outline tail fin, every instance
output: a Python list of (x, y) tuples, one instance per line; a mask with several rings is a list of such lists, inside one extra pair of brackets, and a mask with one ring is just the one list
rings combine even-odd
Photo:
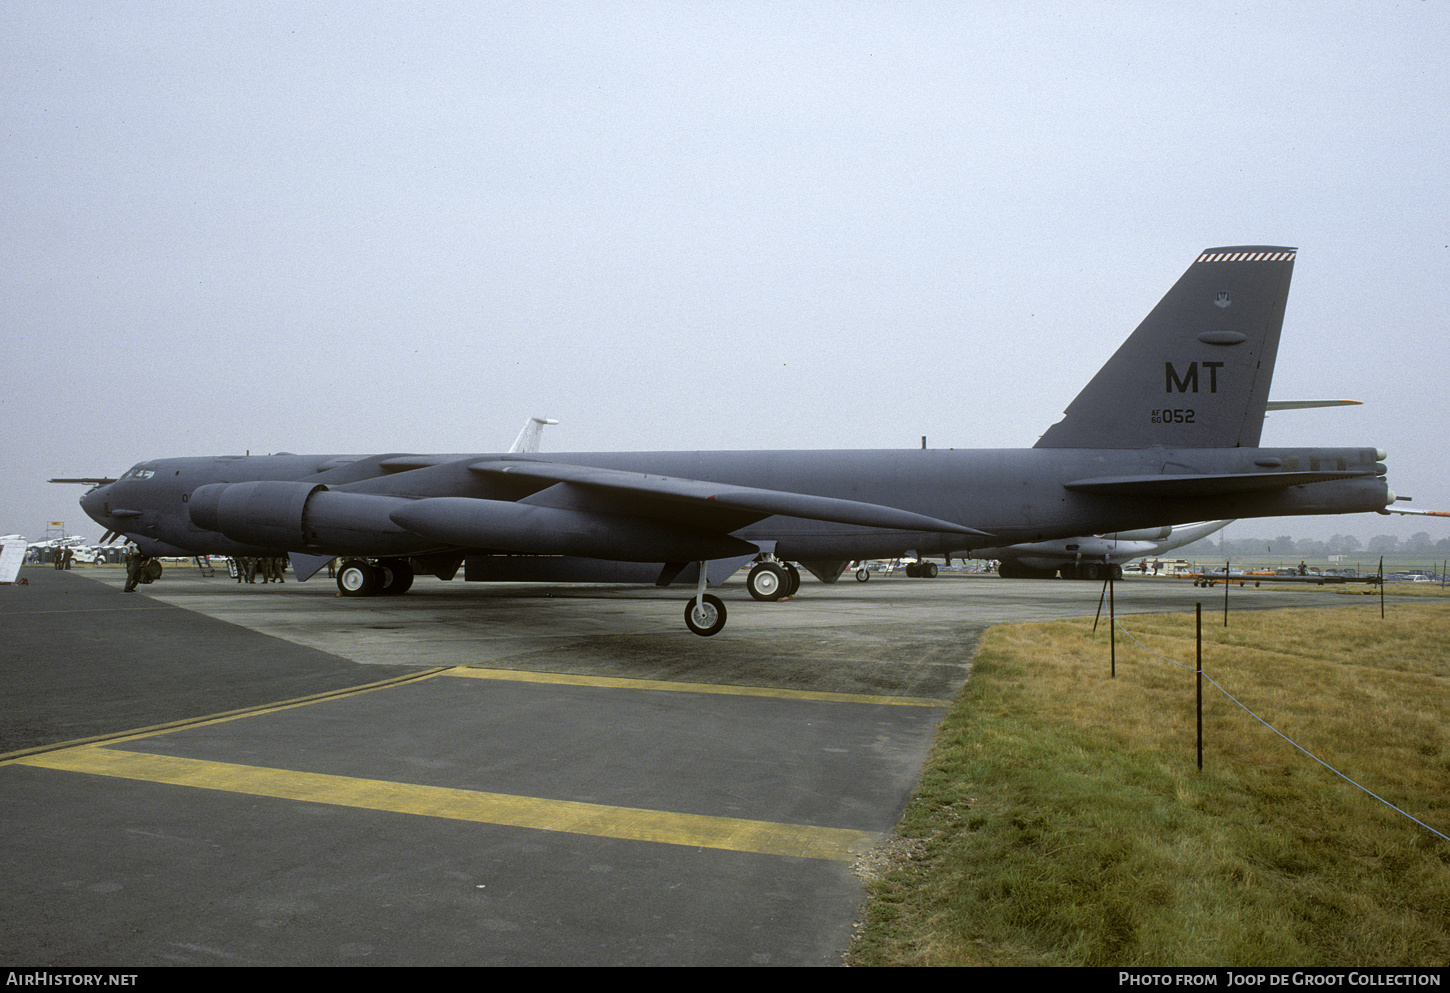
[(558, 424), (558, 420), (535, 417), (531, 417), (522, 430), (509, 450), (510, 454), (518, 454), (535, 453), (540, 451), (542, 431), (545, 426)]
[(1296, 251), (1292, 248), (1247, 246), (1210, 249), (1201, 254), (1108, 362), (1069, 405), (1062, 420), (1046, 430), (1036, 448), (1135, 448), (1156, 446), (1194, 448), (1256, 447), (1260, 438)]

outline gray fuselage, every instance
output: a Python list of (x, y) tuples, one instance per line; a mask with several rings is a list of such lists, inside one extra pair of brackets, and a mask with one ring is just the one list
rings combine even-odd
[[(981, 535), (870, 527), (783, 516), (742, 515), (730, 534), (747, 542), (774, 541), (777, 556), (794, 560), (884, 558), (913, 550), (925, 555), (1210, 519), (1381, 511), (1391, 499), (1375, 449), (1099, 449), (567, 453), (527, 456), (529, 462), (551, 462), (836, 498), (897, 508), (976, 529)], [(395, 453), (371, 456), (260, 456), (161, 459), (140, 463), (116, 482), (94, 489), (80, 501), (87, 514), (110, 530), (126, 534), (156, 554), (258, 555), (287, 553), (375, 556), (492, 549), (452, 545), (411, 533), (389, 520), (390, 511), (409, 502), (447, 496), (513, 502), (549, 490), (549, 483), (481, 475), (469, 467), (506, 457), (498, 455), (409, 456)], [(260, 481), (283, 481), (325, 488), (327, 507), (305, 503), (286, 505), (257, 507), (257, 529), (249, 518), (214, 530), (199, 526), (191, 498), (203, 487)], [(1171, 484), (1189, 476), (1239, 474), (1263, 478), (1266, 467), (1324, 470), (1325, 478), (1296, 485), (1267, 487), (1248, 484), (1239, 492), (1201, 494), (1169, 487), (1161, 494), (1145, 494), (1141, 481), (1130, 493), (1083, 492), (1068, 487), (1078, 480), (1157, 477)], [(607, 510), (618, 520), (656, 521), (671, 514), (660, 502), (619, 497)], [(676, 515), (686, 525), (692, 514), (687, 506)], [(261, 518), (279, 518), (263, 528)]]

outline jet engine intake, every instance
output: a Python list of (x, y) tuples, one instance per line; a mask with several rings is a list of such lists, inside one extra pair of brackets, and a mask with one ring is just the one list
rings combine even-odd
[(190, 495), (187, 506), (192, 522), (205, 530), (219, 532), (234, 540), (263, 547), (300, 550), (304, 544), (302, 521), (307, 501), (314, 493), (327, 490), (323, 485), (289, 481), (263, 481), (209, 484), (198, 488)]

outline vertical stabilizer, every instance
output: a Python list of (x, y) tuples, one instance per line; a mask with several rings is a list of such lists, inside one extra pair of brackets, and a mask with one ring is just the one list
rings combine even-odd
[(1247, 246), (1210, 249), (1201, 254), (1108, 362), (1069, 405), (1062, 420), (1046, 430), (1036, 448), (1143, 448), (1158, 445), (1177, 448), (1257, 447), (1260, 437), (1296, 252), (1293, 248)]
[(540, 451), (542, 431), (545, 426), (552, 425), (557, 425), (559, 421), (552, 419), (532, 417), (525, 425), (509, 450), (513, 454), (531, 454)]

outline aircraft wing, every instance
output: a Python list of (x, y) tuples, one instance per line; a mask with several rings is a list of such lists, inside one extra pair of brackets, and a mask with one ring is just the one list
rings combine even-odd
[(452, 455), (399, 455), (380, 460), (378, 464), (380, 469), (389, 474), (410, 471), (415, 469), (431, 467), (457, 461), (459, 457)]
[(1374, 472), (1367, 470), (1343, 471), (1240, 473), (1124, 476), (1081, 479), (1064, 484), (1066, 489), (1090, 494), (1157, 499), (1173, 499), (1220, 496), (1238, 493), (1287, 488), (1312, 483), (1375, 476)]
[[(732, 531), (769, 516), (784, 516), (886, 529), (954, 533), (985, 537), (985, 533), (965, 526), (895, 508), (845, 499), (682, 478), (553, 462), (498, 459), (472, 463), (469, 470), (482, 475), (526, 477), (554, 484), (520, 501), (527, 504), (617, 511), (619, 498), (675, 509), (700, 526)], [(594, 507), (599, 499), (607, 506)]]

